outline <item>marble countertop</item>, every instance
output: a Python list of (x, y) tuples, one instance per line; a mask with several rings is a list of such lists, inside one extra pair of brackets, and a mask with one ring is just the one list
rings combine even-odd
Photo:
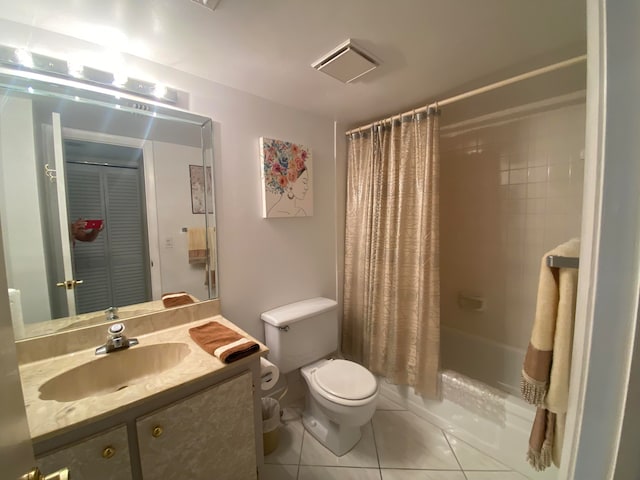
[[(105, 356), (95, 356), (95, 347), (19, 365), (27, 416), (33, 442), (46, 439), (125, 410), (144, 401), (157, 394), (195, 381), (211, 374), (220, 373), (226, 368), (250, 361), (256, 357), (264, 354), (268, 349), (258, 341), (218, 314), (211, 317), (152, 332), (137, 336), (141, 346), (145, 346), (163, 343), (185, 343), (189, 349), (188, 355), (176, 365), (156, 375), (151, 375), (131, 384), (122, 390), (66, 402), (40, 399), (39, 387), (46, 381), (71, 369)], [(188, 329), (213, 320), (219, 322), (260, 344), (260, 351), (250, 356), (227, 365), (198, 346), (189, 336)], [(121, 352), (106, 355), (116, 355)]]
[[(24, 323), (24, 335), (17, 339), (27, 338), (58, 333), (73, 329), (112, 322), (114, 320), (108, 320), (104, 311), (97, 311), (74, 316), (33, 323)], [(120, 320), (148, 314), (165, 309), (162, 300), (158, 300), (127, 306), (118, 307), (117, 315)]]

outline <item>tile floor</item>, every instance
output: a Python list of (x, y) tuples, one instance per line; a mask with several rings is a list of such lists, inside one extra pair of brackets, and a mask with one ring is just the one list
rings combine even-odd
[(284, 409), (283, 424), (280, 428), (279, 447), (265, 458), (264, 474), (262, 480), (526, 480), (525, 476), (511, 470), (497, 461), (413, 414), (381, 395), (374, 418), (363, 429), (363, 437), (353, 450), (341, 457), (335, 456), (304, 430), (300, 415), (303, 408), (295, 406)]

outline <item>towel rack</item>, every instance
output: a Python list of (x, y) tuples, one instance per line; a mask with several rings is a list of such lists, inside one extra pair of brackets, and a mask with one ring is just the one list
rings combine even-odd
[(555, 255), (547, 255), (546, 260), (547, 266), (554, 268), (579, 268), (579, 257), (567, 257)]

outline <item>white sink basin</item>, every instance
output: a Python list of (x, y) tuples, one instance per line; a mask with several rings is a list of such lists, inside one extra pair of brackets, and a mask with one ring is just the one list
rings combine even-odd
[(190, 352), (189, 346), (184, 343), (161, 343), (146, 346), (137, 345), (124, 350), (112, 352), (53, 377), (39, 387), (39, 397), (44, 400), (54, 400), (62, 402), (76, 401), (88, 397), (106, 395), (125, 389), (129, 386), (144, 383), (147, 378), (157, 375), (179, 364)]

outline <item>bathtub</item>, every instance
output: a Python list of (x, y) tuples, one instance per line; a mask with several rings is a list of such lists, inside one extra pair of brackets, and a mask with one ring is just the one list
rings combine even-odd
[(542, 472), (537, 472), (531, 468), (525, 459), (530, 431), (536, 409), (519, 398), (519, 380), (524, 352), (513, 348), (443, 327), (442, 332), (442, 361), (443, 369), (440, 375), (442, 396), (442, 401), (423, 399), (409, 387), (390, 384), (384, 379), (380, 380), (381, 394), (403, 406), (418, 416), (434, 424), (531, 479), (542, 480), (556, 480), (558, 471), (553, 466)]

